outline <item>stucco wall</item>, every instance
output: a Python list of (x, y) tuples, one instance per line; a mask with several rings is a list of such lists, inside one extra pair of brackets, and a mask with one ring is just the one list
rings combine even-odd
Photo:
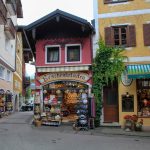
[(83, 44), (79, 43), (80, 42), (66, 43), (67, 44), (81, 44), (82, 54), (82, 62), (80, 63), (65, 63), (65, 47), (62, 47), (61, 45), (61, 63), (59, 64), (45, 64), (45, 46), (46, 44), (50, 45), (48, 44), (55, 45), (60, 45), (58, 44), (49, 43), (49, 41), (47, 40), (42, 40), (37, 42), (36, 45), (36, 66), (53, 66), (68, 65), (83, 64), (91, 64), (92, 59), (91, 57), (92, 53), (91, 50), (92, 52), (91, 47), (90, 38), (84, 38)]

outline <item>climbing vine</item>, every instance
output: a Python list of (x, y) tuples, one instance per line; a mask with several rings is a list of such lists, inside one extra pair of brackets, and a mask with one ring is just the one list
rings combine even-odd
[(93, 92), (95, 97), (96, 103), (96, 113), (95, 124), (96, 126), (100, 126), (100, 120), (102, 105), (102, 95), (103, 87), (108, 84), (109, 81), (113, 82), (116, 77), (120, 80), (121, 74), (125, 69), (125, 66), (123, 61), (128, 58), (125, 56), (123, 56), (123, 53), (124, 49), (119, 47), (112, 47), (106, 46), (104, 42), (101, 40), (96, 44), (98, 44), (98, 48), (96, 52), (96, 55), (94, 59), (92, 67), (93, 73)]

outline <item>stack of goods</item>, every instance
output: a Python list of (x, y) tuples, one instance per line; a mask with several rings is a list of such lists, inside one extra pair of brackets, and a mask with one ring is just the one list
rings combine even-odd
[(12, 99), (12, 95), (11, 92), (7, 91), (6, 94), (6, 111), (12, 111), (13, 109)]
[(4, 91), (2, 90), (0, 90), (0, 114), (4, 112)]
[(34, 122), (36, 120), (40, 120), (40, 113), (41, 115), (40, 107), (40, 103), (34, 103)]
[(82, 93), (80, 96), (80, 102), (78, 103), (77, 110), (77, 114), (79, 118), (77, 120), (77, 127), (81, 129), (79, 130), (88, 130), (88, 105), (87, 94), (86, 93)]
[(78, 96), (76, 92), (73, 91), (71, 92), (66, 93), (65, 100), (66, 104), (76, 104), (77, 102)]
[(61, 102), (59, 101), (58, 100), (56, 96), (52, 94), (53, 95), (50, 95), (46, 97), (45, 96), (44, 102), (44, 106), (45, 104), (44, 109), (45, 107), (44, 111), (45, 111), (41, 116), (42, 125), (46, 125), (59, 126), (61, 123)]

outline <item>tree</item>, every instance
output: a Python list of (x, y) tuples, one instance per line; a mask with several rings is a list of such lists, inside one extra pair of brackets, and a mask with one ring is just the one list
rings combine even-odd
[(102, 105), (102, 95), (103, 87), (108, 84), (109, 81), (113, 82), (115, 79), (116, 78), (120, 79), (122, 73), (125, 69), (125, 67), (124, 60), (128, 58), (125, 56), (123, 56), (123, 53), (124, 49), (120, 47), (112, 47), (105, 45), (104, 41), (103, 40), (99, 40), (97, 44), (98, 44), (98, 48), (96, 52), (96, 56), (94, 59), (92, 67), (93, 75), (93, 91), (96, 102), (96, 113), (95, 124), (96, 126), (100, 126), (100, 120)]

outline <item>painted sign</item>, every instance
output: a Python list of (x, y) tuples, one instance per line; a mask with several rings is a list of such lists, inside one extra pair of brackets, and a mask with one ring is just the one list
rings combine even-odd
[(46, 84), (45, 83), (56, 81), (67, 80), (73, 80), (73, 81), (75, 80), (81, 82), (87, 82), (89, 80), (90, 76), (88, 74), (84, 73), (77, 73), (73, 72), (71, 73), (65, 72), (67, 73), (49, 73), (41, 76), (36, 79), (42, 84)]

